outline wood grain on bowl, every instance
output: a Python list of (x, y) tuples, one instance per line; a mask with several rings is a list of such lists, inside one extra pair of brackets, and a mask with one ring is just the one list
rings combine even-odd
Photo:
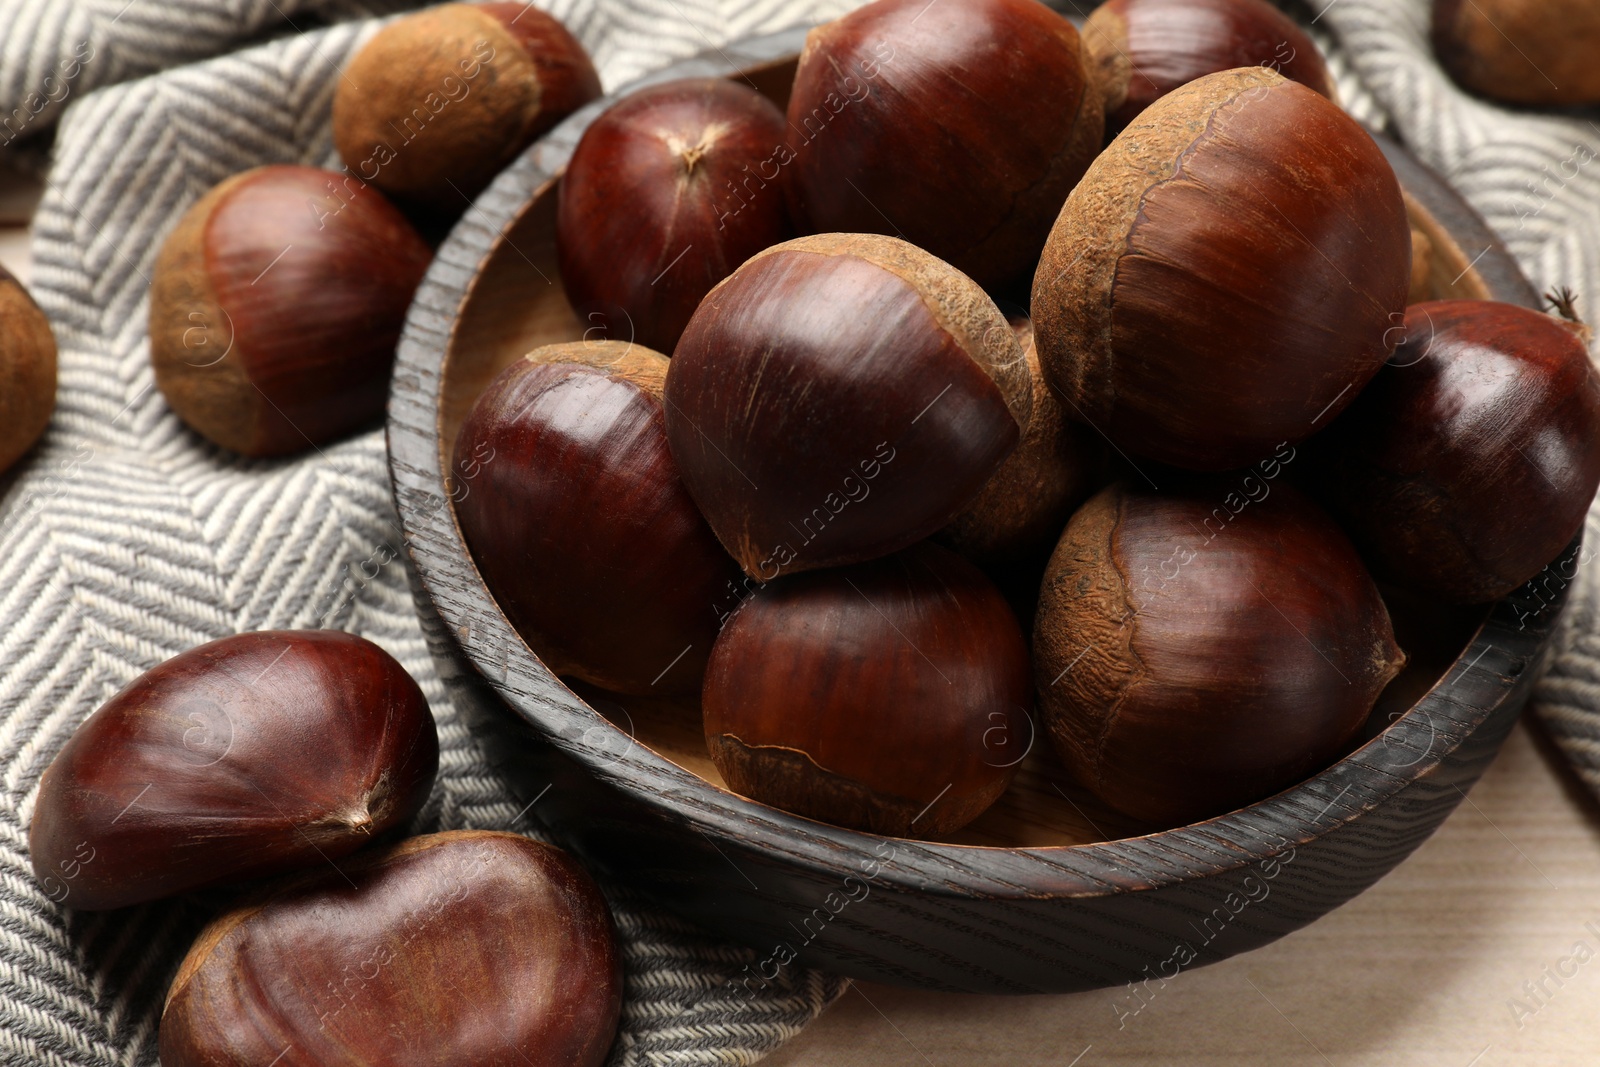
[[(838, 829), (747, 800), (724, 789), (706, 752), (697, 707), (602, 693), (559, 681), (531, 654), (497, 607), (464, 546), (449, 500), (473, 489), (467, 473), (447, 474), (456, 428), (475, 395), (499, 369), (539, 343), (582, 338), (585, 327), (564, 303), (551, 244), (555, 182), (582, 129), (605, 103), (576, 113), (503, 173), (446, 241), (418, 295), (399, 354), (389, 421), (392, 476), (428, 637), (454, 698), (535, 813), (587, 860), (716, 932), (759, 949), (758, 965), (730, 968), (722, 995), (756, 989), (792, 962), (927, 989), (1022, 993), (1078, 990), (1170, 974), (1267, 943), (1331, 910), (1375, 882), (1429, 835), (1481, 773), (1518, 714), (1575, 567), (1576, 545), (1536, 580), (1499, 605), (1439, 616), (1429, 605), (1407, 605), (1400, 633), (1441, 634), (1388, 689), (1351, 753), (1305, 782), (1228, 815), (1178, 829), (1152, 830), (1111, 814), (1075, 789), (1045, 743), (1028, 745), (1013, 788), (971, 826), (935, 841), (909, 841)], [(1531, 306), (1537, 299), (1507, 255), (1441, 181), (1385, 145), (1413, 202), (1477, 264), (1448, 283), (1481, 285), (1486, 295)], [(777, 102), (805, 34), (790, 31), (739, 43), (661, 72), (648, 80), (730, 74), (730, 63)]]

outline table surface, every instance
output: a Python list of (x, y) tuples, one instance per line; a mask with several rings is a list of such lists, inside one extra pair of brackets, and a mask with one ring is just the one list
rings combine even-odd
[[(1145, 1008), (1119, 1025), (1112, 1008), (1128, 990), (1014, 998), (930, 994), (859, 982), (812, 1026), (766, 1062), (773, 1067), (971, 1067), (1139, 1065), (1284, 1065), (1288, 1067), (1476, 1067), (1593, 1065), (1600, 1054), (1600, 889), (1600, 809), (1531, 727), (1519, 724), (1481, 782), (1433, 838), (1374, 888), (1323, 919), (1267, 947), (1150, 987)], [(36, 185), (0, 171), (0, 263), (26, 282), (29, 272), (26, 220), (38, 198)]]

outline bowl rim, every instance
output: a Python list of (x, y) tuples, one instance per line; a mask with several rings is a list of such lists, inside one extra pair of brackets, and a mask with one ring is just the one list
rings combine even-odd
[[(1583, 533), (1545, 571), (1558, 574), (1555, 590), (1533, 591), (1540, 577), (1492, 607), (1459, 657), (1421, 698), (1374, 737), (1315, 775), (1251, 805), (1185, 826), (1088, 844), (1011, 847), (922, 841), (844, 829), (782, 811), (715, 785), (634, 740), (555, 677), (525, 644), (489, 594), (456, 521), (440, 440), (444, 370), (457, 327), (489, 259), (507, 242), (506, 233), (560, 175), (583, 129), (617, 98), (645, 86), (684, 77), (723, 77), (785, 62), (799, 51), (809, 27), (798, 27), (733, 42), (636, 80), (573, 114), (502, 172), (445, 239), (417, 292), (398, 349), (386, 428), (391, 479), (406, 553), (452, 641), (511, 711), (591, 775), (638, 803), (727, 843), (835, 869), (875, 867), (874, 884), (954, 897), (1067, 898), (1153, 890), (1241, 868), (1284, 854), (1357, 820), (1441, 765), (1512, 696), (1517, 679), (1543, 649), (1573, 576)], [(1498, 276), (1522, 283), (1521, 302), (1537, 304), (1537, 296), (1482, 220), (1461, 202), (1463, 218), (1452, 221), (1487, 243), (1484, 257)], [(1377, 137), (1386, 154), (1410, 179), (1445, 184), (1391, 141)]]

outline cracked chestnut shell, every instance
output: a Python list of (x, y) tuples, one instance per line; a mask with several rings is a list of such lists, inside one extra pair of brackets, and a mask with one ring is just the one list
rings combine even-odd
[(1183, 468), (1220, 471), (1249, 465), (1327, 426), (1381, 367), (1392, 348), (1410, 288), (1411, 231), (1398, 182), (1380, 149), (1360, 125), (1323, 96), (1264, 67), (1210, 74), (1166, 95), (1147, 108), (1101, 155), (1061, 209), (1035, 277), (1032, 309), (1041, 364), (1077, 419), (1095, 427), (1123, 450)]
[(163, 244), (153, 272), (150, 305), (151, 354), (155, 380), (174, 412), (194, 430), (215, 443), (249, 456), (278, 456), (306, 450), (375, 423), (383, 413), (396, 346), (411, 299), (431, 259), (431, 251), (403, 215), (379, 193), (346, 176), (307, 166), (272, 164), (227, 178), (190, 208)]
[(480, 397), (462, 426), (454, 451), (459, 491), (455, 512), (489, 589), (531, 649), (552, 670), (617, 692), (646, 695), (697, 691), (731, 585), (740, 575), (685, 491), (667, 441), (660, 396), (668, 359), (640, 346), (608, 341), (559, 344), (541, 348), (504, 370)]
[(332, 109), (334, 142), (350, 174), (414, 207), (457, 214), (522, 150), (572, 112), (602, 95), (600, 80), (586, 51), (559, 20), (534, 6), (518, 1), (474, 4), (445, 4), (401, 18), (383, 27), (350, 61), (336, 84)]
[(1380, 694), (1404, 664), (1381, 594), (1349, 541), (1322, 510), (1287, 484), (1257, 473), (1197, 481), (1165, 494), (1117, 484), (1096, 495), (1072, 518), (1047, 568), (1034, 629), (1034, 662), (1041, 715), (1055, 746), (1076, 778), (1104, 802), (1129, 815), (1162, 826), (1181, 825), (1236, 809), (1287, 787), (1334, 761), (1357, 734)]
[(1312, 442), (1322, 463), (1319, 490), (1378, 572), (1388, 580), (1458, 603), (1488, 602), (1508, 595), (1556, 558), (1581, 528), (1600, 481), (1600, 384), (1583, 342), (1573, 326), (1527, 308), (1496, 302), (1455, 300), (1419, 303), (1408, 309), (1396, 355), (1329, 431)]
[(1236, 68), (1258, 66), (1270, 68), (1332, 99), (1335, 95), (1333, 81), (1317, 46), (1292, 18), (1262, 0), (1108, 0), (1087, 17), (1082, 35), (1104, 98), (1108, 136), (1115, 136), (1158, 97), (1202, 76)]
[(25, 288), (5, 269), (0, 267), (0, 473), (12, 466), (44, 433), (54, 412), (57, 383), (57, 348), (49, 322)]
[(28, 837), (33, 867), (49, 897), (78, 909), (98, 910), (121, 907), (194, 889), (308, 867), (339, 859), (414, 816), (427, 796), (437, 769), (439, 743), (424, 695), (400, 664), (369, 640), (337, 631), (260, 631), (224, 638), (180, 654), (141, 675), (88, 718), (57, 755), (41, 780)]
[(1538, 106), (1569, 106), (1600, 103), (1600, 65), (1594, 61), (1600, 53), (1600, 7), (1587, 0), (1433, 0), (1432, 41), (1439, 62), (1462, 87), (1482, 96), (1511, 103)]
[(982, 487), (1027, 428), (1033, 395), (1025, 359), (1011, 328), (996, 306), (970, 278), (905, 241), (873, 234), (824, 234), (788, 241), (750, 259), (709, 294), (694, 314), (672, 358), (665, 391), (667, 437), (687, 488), (719, 539), (749, 576), (765, 581), (787, 573), (866, 560), (904, 548), (945, 526)]
[(1038, 259), (1044, 235), (1062, 202), (1094, 158), (1104, 140), (1101, 104), (1078, 33), (1065, 17), (1032, 0), (976, 0), (931, 4), (924, 0), (879, 0), (811, 31), (801, 54), (787, 113), (796, 157), (791, 188), (803, 230), (893, 233), (949, 262), (991, 290), (1026, 281)]
[(714, 648), (703, 694), (705, 731), (712, 758), (731, 788), (751, 798), (822, 821), (881, 834), (926, 837), (952, 832), (976, 818), (1004, 791), (1032, 742), (1027, 648), (1015, 618), (1001, 595), (973, 565), (946, 549), (926, 542), (886, 559), (782, 579), (755, 592), (728, 621)]
[(413, 838), (387, 849), (363, 855), (219, 917), (203, 931), (173, 979), (159, 1028), (162, 1067), (221, 1067), (247, 1063), (278, 1067), (326, 1067), (331, 1064), (447, 1065), (515, 1064), (599, 1067), (613, 1040), (620, 1012), (619, 962), (607, 906), (593, 880), (572, 858), (554, 847), (506, 832), (456, 831)]
[(792, 236), (784, 190), (783, 167), (792, 160), (783, 113), (766, 98), (746, 86), (715, 77), (674, 81), (641, 89), (604, 111), (583, 133), (559, 187), (556, 232), (563, 284), (580, 319), (623, 312), (626, 321), (611, 323), (612, 333), (669, 354), (705, 293), (752, 255)]

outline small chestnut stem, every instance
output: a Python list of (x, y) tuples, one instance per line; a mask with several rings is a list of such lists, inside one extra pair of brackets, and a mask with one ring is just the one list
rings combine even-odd
[(1560, 315), (1564, 322), (1587, 348), (1593, 337), (1593, 330), (1583, 319), (1575, 307), (1579, 298), (1577, 293), (1567, 286), (1562, 286), (1543, 295), (1551, 310)]

